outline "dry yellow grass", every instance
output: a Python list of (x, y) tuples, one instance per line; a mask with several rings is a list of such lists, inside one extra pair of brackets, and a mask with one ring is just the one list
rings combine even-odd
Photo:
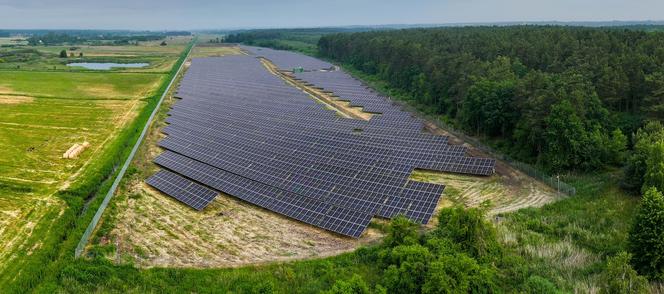
[(363, 244), (374, 242), (382, 236), (372, 229), (358, 240), (334, 234), (257, 207), (228, 195), (219, 195), (212, 204), (202, 211), (196, 211), (171, 198), (148, 187), (139, 180), (133, 186), (126, 201), (119, 208), (121, 220), (115, 228), (113, 241), (118, 249), (120, 259), (131, 258), (140, 266), (197, 267), (229, 267), (289, 260), (328, 256), (350, 251)]
[(0, 104), (17, 104), (33, 102), (34, 101), (34, 97), (18, 95), (6, 95), (0, 94)]
[(0, 93), (9, 94), (14, 93), (14, 90), (10, 87), (7, 85), (0, 84)]
[(191, 55), (193, 58), (202, 57), (218, 57), (228, 55), (234, 55), (241, 54), (239, 47), (233, 46), (209, 46), (211, 45), (203, 46), (199, 45), (194, 48)]
[(561, 197), (550, 188), (521, 173), (503, 174), (496, 174), (490, 177), (471, 176), (429, 171), (416, 171), (411, 176), (412, 180), (441, 184), (446, 186), (438, 209), (455, 204), (461, 204), (470, 207), (475, 207), (488, 202), (491, 206), (489, 215), (514, 211), (526, 207), (539, 207), (556, 200)]

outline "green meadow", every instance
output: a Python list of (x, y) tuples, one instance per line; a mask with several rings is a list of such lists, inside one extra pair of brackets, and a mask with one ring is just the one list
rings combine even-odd
[[(16, 275), (8, 274), (23, 271), (26, 262), (44, 249), (51, 248), (57, 241), (54, 230), (69, 214), (71, 206), (61, 194), (63, 190), (81, 189), (82, 183), (93, 182), (98, 187), (103, 179), (95, 179), (108, 164), (109, 158), (120, 156), (125, 140), (134, 132), (126, 130), (136, 124), (137, 119), (170, 79), (171, 71), (187, 44), (178, 43), (171, 46), (104, 46), (100, 49), (90, 48), (90, 52), (97, 50), (99, 55), (104, 54), (104, 62), (125, 62), (132, 58), (151, 63), (143, 72), (118, 69), (107, 71), (93, 71), (76, 68), (66, 68), (65, 64), (73, 60), (57, 58), (60, 47), (2, 48), (2, 52), (19, 52), (4, 57), (0, 64), (0, 160), (0, 277), (0, 284), (16, 279)], [(63, 158), (63, 154), (73, 145), (90, 143), (76, 158)], [(136, 52), (135, 57), (113, 56), (114, 53)], [(100, 60), (100, 55), (92, 59)]]

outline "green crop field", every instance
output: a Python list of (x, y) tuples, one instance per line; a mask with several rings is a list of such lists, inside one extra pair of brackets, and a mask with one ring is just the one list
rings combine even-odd
[[(117, 62), (149, 61), (150, 67), (143, 69), (115, 69), (108, 71), (93, 71), (64, 66), (71, 60), (58, 58), (57, 53), (65, 47), (39, 47), (1, 48), (2, 52), (20, 52), (7, 55), (0, 64), (0, 159), (0, 272), (19, 272), (25, 259), (44, 246), (44, 236), (48, 235), (67, 209), (67, 204), (55, 194), (69, 187), (77, 185), (100, 159), (115, 155), (111, 147), (115, 145), (121, 132), (131, 125), (148, 103), (148, 98), (154, 98), (163, 84), (169, 80), (171, 69), (186, 46), (182, 41), (166, 46), (160, 46), (151, 43), (137, 46), (89, 46), (79, 49), (96, 56), (92, 61)], [(72, 146), (85, 143), (90, 144), (75, 158), (63, 158), (63, 154)], [(13, 278), (9, 275), (2, 278), (5, 282)]]
[(15, 94), (39, 97), (82, 99), (134, 99), (149, 96), (160, 82), (163, 75), (159, 74), (115, 73), (99, 73), (81, 72), (77, 73), (61, 72), (22, 72), (0, 71), (0, 94)]

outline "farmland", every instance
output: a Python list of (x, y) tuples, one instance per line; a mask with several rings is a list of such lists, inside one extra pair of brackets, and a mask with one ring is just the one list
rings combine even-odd
[[(147, 61), (157, 60), (158, 72), (131, 72), (119, 69), (108, 72), (96, 72), (71, 69), (66, 69), (60, 60), (51, 53), (61, 48), (42, 47), (29, 48), (30, 52), (38, 52), (33, 56), (21, 56), (30, 60), (25, 62), (12, 61), (5, 57), (0, 74), (0, 147), (4, 151), (0, 161), (0, 225), (0, 272), (11, 272), (20, 269), (20, 265), (35, 251), (42, 249), (44, 239), (69, 207), (57, 194), (59, 191), (78, 185), (88, 177), (92, 166), (98, 166), (103, 158), (114, 156), (111, 146), (117, 144), (118, 137), (136, 118), (166, 80), (170, 69), (186, 46), (187, 39), (183, 39), (168, 46), (133, 46), (129, 48), (118, 46), (97, 49), (91, 46), (90, 51), (105, 52), (112, 56), (128, 52)], [(66, 160), (63, 155), (71, 146), (85, 142), (90, 145), (75, 158)], [(0, 53), (27, 49), (1, 48)], [(53, 70), (52, 64), (58, 64), (63, 70)], [(4, 275), (3, 282), (7, 281), (8, 275)]]

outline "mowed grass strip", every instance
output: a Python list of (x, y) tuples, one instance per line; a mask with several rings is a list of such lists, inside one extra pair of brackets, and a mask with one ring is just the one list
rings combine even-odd
[(135, 99), (147, 97), (153, 94), (165, 75), (159, 74), (119, 73), (60, 72), (44, 72), (0, 71), (0, 94), (15, 94), (29, 96), (79, 99)]
[[(125, 121), (132, 118), (145, 103), (138, 101), (111, 101), (44, 99), (38, 98), (31, 102), (21, 104), (3, 105), (0, 109), (0, 148), (4, 154), (0, 159), (0, 166), (5, 166), (0, 171), (0, 179), (20, 179), (29, 182), (59, 182), (66, 178), (70, 173), (76, 171), (94, 152), (100, 146), (120, 128)], [(90, 149), (85, 151), (76, 159), (63, 159), (62, 155), (72, 144), (85, 142), (91, 143)]]
[[(4, 153), (0, 157), (0, 249), (0, 271), (11, 265), (13, 260), (29, 255), (40, 247), (40, 239), (65, 208), (61, 200), (51, 196), (71, 181), (91, 162), (99, 157), (121, 129), (133, 120), (146, 103), (143, 99), (152, 96), (166, 76), (161, 74), (95, 73), (41, 72), (0, 72), (0, 149)], [(91, 146), (75, 159), (63, 159), (62, 154), (74, 144), (88, 141)]]

